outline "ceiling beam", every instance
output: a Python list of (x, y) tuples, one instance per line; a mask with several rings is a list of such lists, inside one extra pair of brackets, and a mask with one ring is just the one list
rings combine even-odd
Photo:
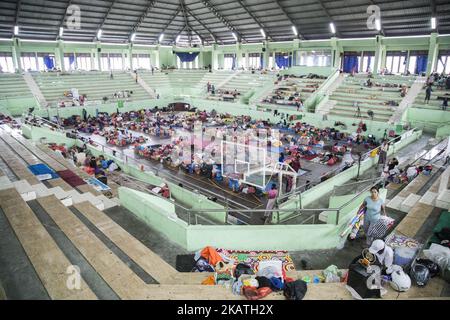
[(296, 27), (298, 33), (298, 37), (303, 40), (304, 39), (305, 39), (304, 35), (298, 30), (300, 29), (299, 27), (293, 20), (289, 14), (284, 8), (282, 5), (280, 0), (275, 0), (276, 3), (283, 13), (288, 19), (291, 24)]
[[(323, 0), (317, 0), (323, 11), (326, 15), (330, 21), (329, 22), (334, 24), (334, 20), (330, 14), (329, 13), (322, 1)], [(340, 32), (335, 23), (336, 34), (338, 37), (342, 37), (341, 36)]]
[(209, 0), (202, 0), (203, 4), (212, 12), (213, 12), (218, 19), (231, 31), (235, 33), (239, 41), (242, 39), (246, 41), (246, 40), (242, 35), (226, 18), (211, 4)]
[[(263, 29), (266, 35), (266, 38), (268, 38), (272, 39), (272, 37), (270, 34), (268, 28), (266, 31), (266, 29), (254, 14), (248, 9), (246, 5), (242, 0), (238, 0), (238, 2), (247, 13), (256, 23), (261, 29)], [(265, 38), (264, 40), (266, 40)]]
[(15, 26), (19, 25), (18, 24), (18, 22), (21, 6), (21, 0), (18, 0), (16, 7), (15, 20), (12, 33), (13, 33), (13, 36), (15, 36), (14, 31)]
[(203, 28), (209, 32), (214, 42), (217, 42), (217, 37), (205, 24), (198, 19), (196, 17), (189, 8), (185, 7), (185, 9), (192, 18), (200, 24)]
[(185, 27), (189, 30), (187, 30), (188, 34), (188, 38), (189, 46), (192, 46), (192, 30), (188, 22), (186, 10), (185, 9), (184, 0), (179, 0), (180, 4), (181, 10), (182, 11), (185, 23)]
[[(102, 22), (97, 30), (102, 29), (112, 9), (116, 0), (112, 0), (107, 12), (106, 13), (102, 21)], [(97, 40), (100, 40), (98, 39), (97, 38), (97, 34), (96, 32), (94, 39), (93, 37), (93, 41), (97, 39)]]
[[(175, 13), (170, 19), (163, 27), (160, 33), (163, 33), (168, 26), (173, 22), (178, 15), (181, 9), (181, 6), (179, 6), (175, 12)], [(160, 35), (157, 35), (157, 39), (159, 36)], [(181, 29), (184, 30), (184, 29), (185, 28)]]
[(137, 31), (141, 25), (144, 20), (150, 12), (151, 10), (154, 6), (156, 2), (155, 0), (148, 0), (148, 3), (144, 11), (137, 21), (133, 26), (128, 36), (129, 40), (130, 39), (133, 33), (137, 32)]

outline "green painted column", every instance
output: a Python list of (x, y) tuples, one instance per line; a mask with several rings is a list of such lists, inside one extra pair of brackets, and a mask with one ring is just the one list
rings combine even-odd
[(374, 68), (373, 72), (376, 73), (380, 71), (381, 71), (382, 68), (384, 68), (384, 63), (382, 62), (386, 59), (383, 59), (383, 46), (382, 44), (383, 36), (379, 35), (377, 35), (375, 39), (375, 53)]
[(437, 38), (438, 34), (436, 33), (431, 33), (430, 38), (430, 42), (429, 46), (427, 64), (426, 75), (429, 76), (436, 68), (437, 58), (438, 60), (439, 45), (437, 42)]
[(130, 70), (134, 70), (134, 67), (132, 61), (133, 61), (132, 56), (133, 58), (133, 45), (131, 42), (128, 47), (127, 54), (128, 68), (129, 66)]
[(218, 68), (218, 57), (217, 44), (213, 44), (212, 47), (212, 68), (213, 70), (217, 70)]
[(161, 69), (160, 54), (160, 46), (159, 43), (156, 47), (155, 54), (155, 66), (159, 68), (160, 69)]
[(242, 46), (240, 42), (236, 42), (236, 64), (235, 68), (238, 69), (240, 68), (242, 61), (242, 50), (241, 52)]
[(292, 66), (298, 65), (297, 64), (297, 51), (299, 50), (300, 46), (300, 39), (297, 38), (293, 40), (293, 44), (292, 49), (293, 47), (292, 53), (293, 51)]
[(65, 71), (64, 60), (64, 44), (62, 40), (58, 40), (57, 45), (57, 46), (55, 49), (55, 54), (56, 66), (58, 69), (59, 67), (61, 71)]
[(330, 40), (331, 48), (331, 55), (332, 67), (336, 68), (340, 68), (341, 60), (341, 58), (338, 44), (338, 40), (336, 37), (332, 37)]
[(102, 71), (101, 60), (101, 53), (98, 49), (102, 50), (101, 49), (101, 44), (98, 40), (96, 43), (96, 53), (95, 51), (96, 59), (99, 72), (100, 71)]
[(20, 57), (21, 57), (20, 42), (19, 38), (13, 37), (12, 42), (13, 43), (12, 50), (12, 56), (14, 68), (16, 70), (18, 70), (18, 72), (22, 72), (23, 70)]
[(262, 68), (267, 69), (269, 65), (269, 43), (268, 41), (264, 41), (263, 44), (263, 48), (264, 46), (265, 50), (266, 51), (262, 52), (263, 58), (263, 63)]
[(204, 55), (203, 53), (204, 49), (203, 45), (200, 45), (200, 51), (198, 57), (198, 67), (199, 69), (203, 69), (204, 67)]

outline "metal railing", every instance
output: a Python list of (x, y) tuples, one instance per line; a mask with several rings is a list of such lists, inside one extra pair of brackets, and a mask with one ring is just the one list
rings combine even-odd
[(37, 115), (29, 114), (25, 113), (23, 114), (22, 115), (22, 119), (23, 123), (28, 124), (34, 126), (38, 125), (42, 125), (53, 128), (54, 129), (61, 132), (66, 132), (64, 128), (64, 127), (59, 124), (52, 121), (46, 119)]
[[(281, 196), (276, 199), (280, 202), (282, 202), (288, 198), (298, 195), (305, 191), (304, 189), (307, 184), (305, 184), (295, 188)], [(353, 163), (348, 169), (352, 168), (354, 166), (360, 166), (361, 162), (369, 158), (370, 154), (376, 150), (382, 147), (380, 146), (377, 147), (370, 150), (365, 153), (361, 154), (361, 160)], [(388, 141), (393, 147), (395, 142), (410, 136), (418, 129), (414, 128), (409, 130), (401, 135)], [(324, 177), (330, 178), (340, 173), (343, 169), (343, 167), (338, 167), (325, 173), (320, 176), (320, 180)], [(310, 181), (310, 185), (315, 181)], [(395, 153), (395, 148), (394, 151)]]

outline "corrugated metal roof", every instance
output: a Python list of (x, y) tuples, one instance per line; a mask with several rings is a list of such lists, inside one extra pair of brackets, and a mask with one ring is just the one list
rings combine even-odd
[[(19, 37), (26, 39), (58, 39), (60, 25), (64, 28), (63, 39), (71, 40), (90, 41), (95, 40), (99, 27), (103, 30), (101, 40), (113, 42), (128, 42), (132, 34), (136, 31), (136, 43), (157, 44), (159, 35), (164, 32), (163, 44), (172, 44), (180, 34), (182, 41), (198, 41), (197, 35), (206, 45), (215, 42), (223, 44), (235, 42), (232, 32), (243, 42), (259, 42), (263, 40), (259, 29), (263, 28), (268, 39), (274, 41), (282, 41), (296, 38), (291, 27), (295, 25), (299, 33), (298, 37), (304, 39), (326, 39), (332, 36), (328, 23), (333, 22), (337, 31), (336, 36), (343, 38), (375, 36), (379, 31), (367, 27), (368, 16), (367, 9), (372, 4), (380, 9), (382, 28), (381, 33), (387, 36), (402, 36), (426, 34), (431, 33), (430, 18), (434, 15), (438, 21), (438, 32), (443, 33), (450, 33), (450, 4), (448, 0), (410, 0), (406, 1), (376, 0), (1, 0), (0, 5), (0, 38), (8, 38), (13, 35), (14, 25), (20, 25)], [(73, 13), (70, 9), (80, 10), (80, 28), (70, 28), (66, 22), (68, 18), (73, 20)]]

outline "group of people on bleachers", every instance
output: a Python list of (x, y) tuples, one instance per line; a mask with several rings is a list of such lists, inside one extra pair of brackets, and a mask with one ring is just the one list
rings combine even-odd
[[(445, 90), (450, 90), (450, 75), (440, 74), (436, 73), (432, 73), (427, 79), (426, 83), (424, 103), (428, 104), (431, 98), (431, 93), (434, 91), (432, 87), (435, 86), (440, 90), (444, 91)], [(443, 111), (446, 111), (448, 107), (448, 101), (450, 97), (450, 92), (442, 92), (441, 94), (437, 95), (436, 100), (442, 100), (442, 104), (441, 107)]]

